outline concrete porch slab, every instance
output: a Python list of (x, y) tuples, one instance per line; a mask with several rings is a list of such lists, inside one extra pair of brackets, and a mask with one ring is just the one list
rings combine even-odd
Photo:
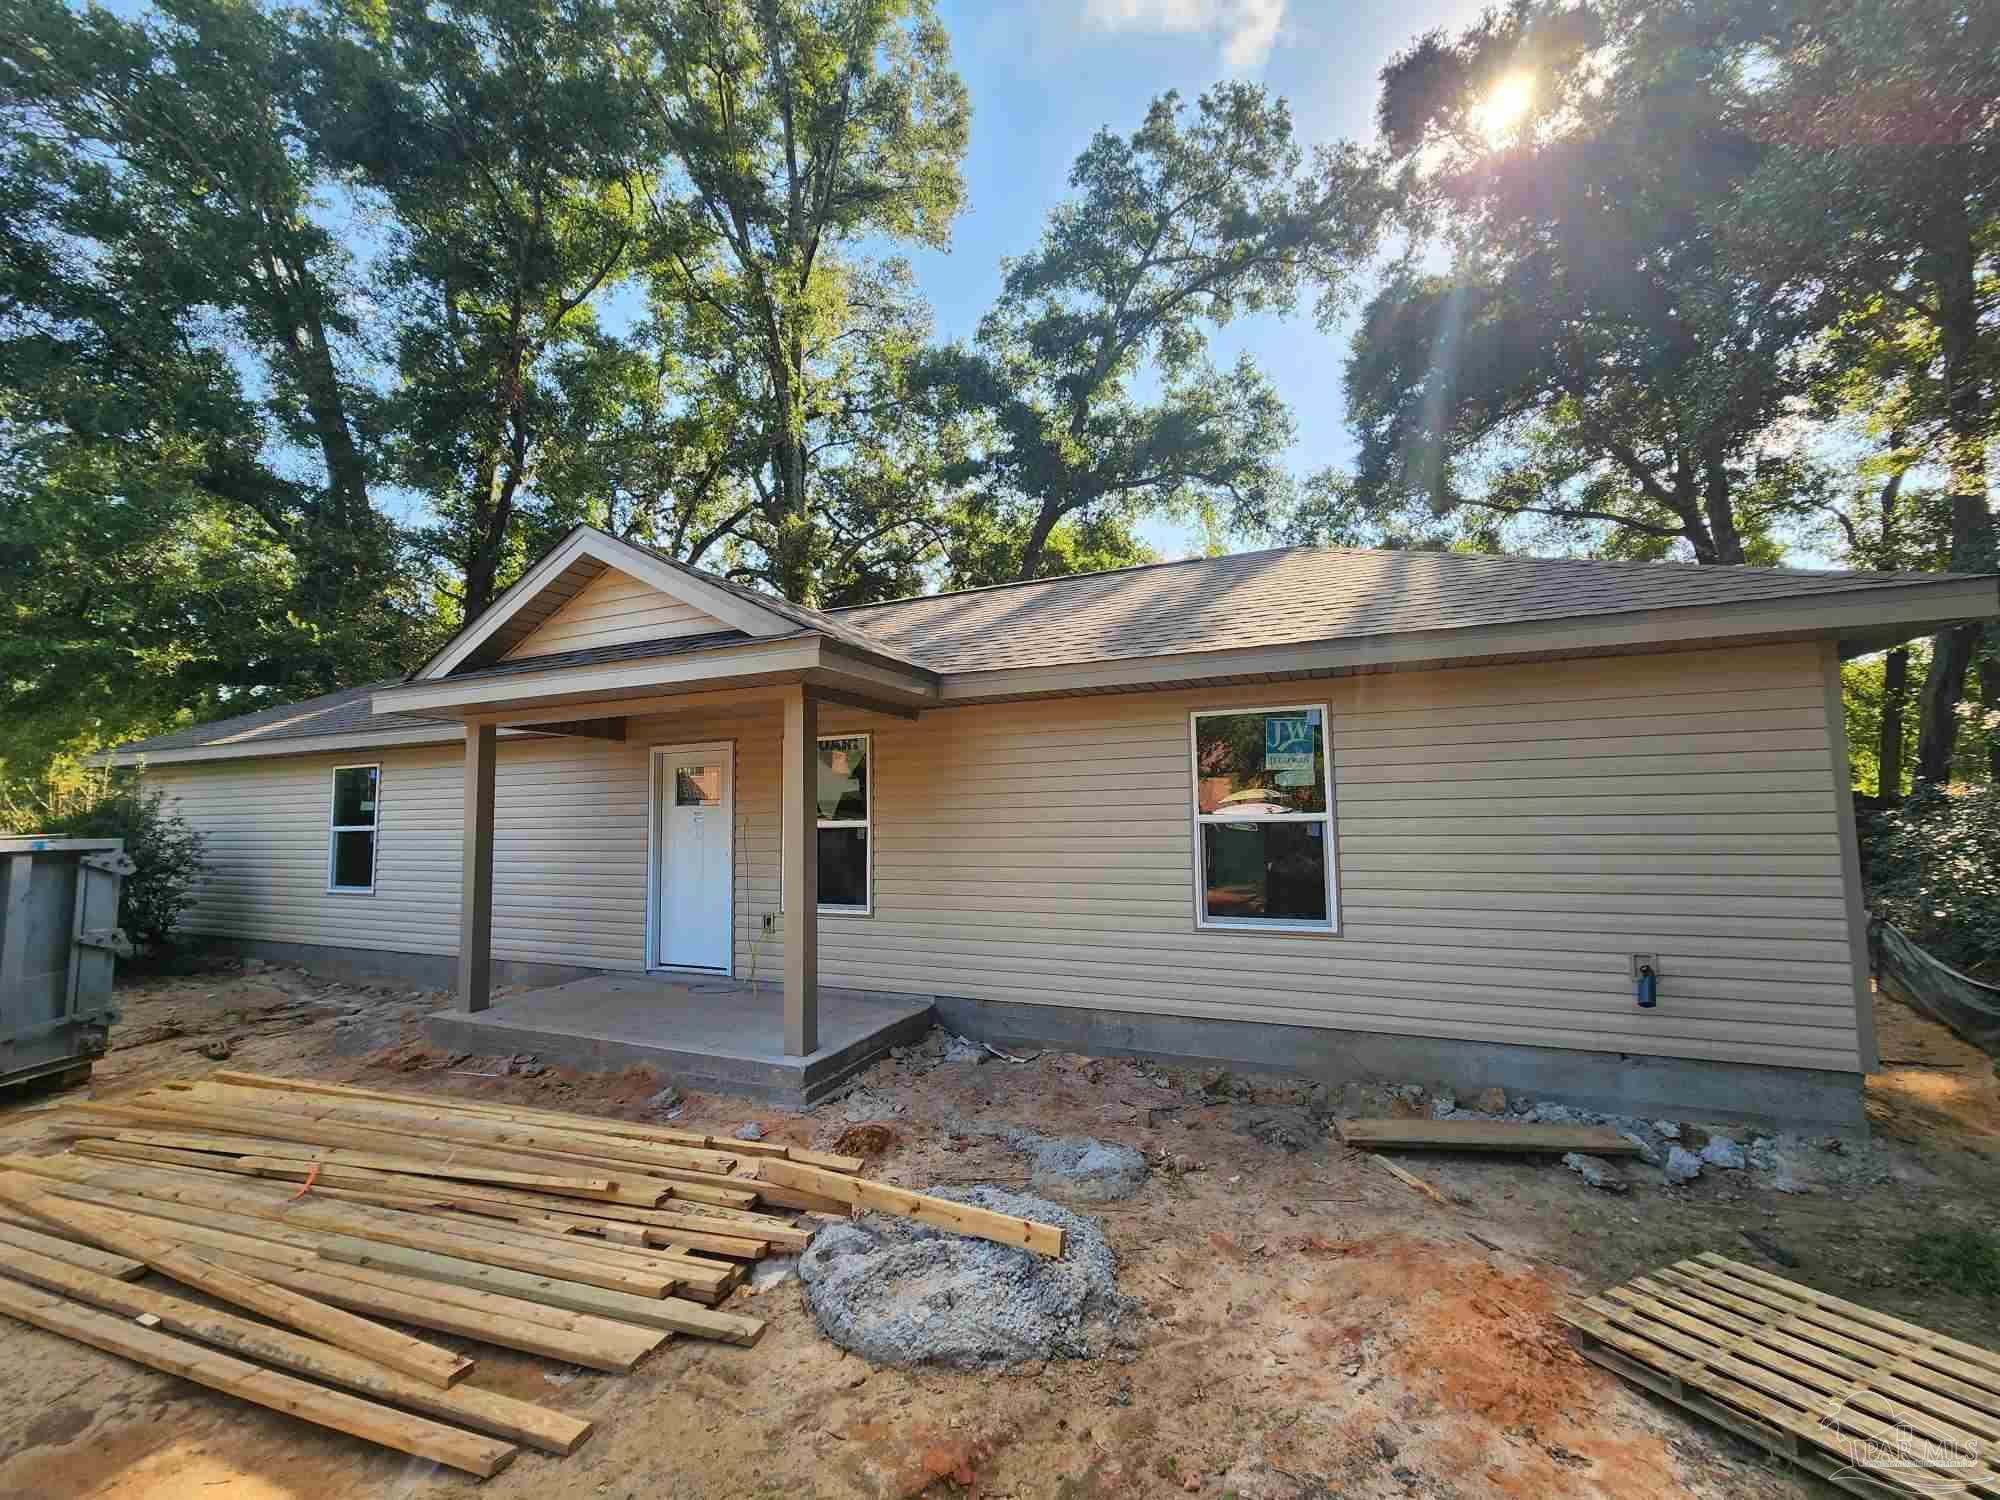
[(804, 1058), (784, 1055), (782, 1000), (774, 985), (752, 987), (740, 981), (631, 974), (592, 977), (501, 998), (484, 1012), (443, 1011), (426, 1018), (425, 1033), (437, 1045), (482, 1055), (532, 1053), (542, 1060), (593, 1071), (615, 1072), (636, 1064), (650, 1066), (682, 1087), (736, 1094), (791, 1108), (802, 1108), (825, 1097), (892, 1046), (920, 1039), (931, 1023), (932, 1001), (921, 997), (821, 988), (818, 999), (820, 1048)]

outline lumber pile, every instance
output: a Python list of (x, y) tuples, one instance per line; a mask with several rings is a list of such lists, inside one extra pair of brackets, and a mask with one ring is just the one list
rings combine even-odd
[[(50, 1133), (68, 1148), (53, 1156), (0, 1155), (0, 1314), (337, 1430), (486, 1477), (506, 1466), (522, 1443), (566, 1455), (590, 1433), (588, 1422), (476, 1387), (476, 1360), (421, 1335), (441, 1334), (623, 1373), (675, 1334), (754, 1346), (763, 1321), (721, 1307), (763, 1256), (804, 1250), (815, 1227), (798, 1213), (888, 1212), (1060, 1257), (1062, 1230), (860, 1178), (860, 1158), (486, 1101), (464, 1101), (224, 1071), (204, 1080), (173, 1082), (110, 1104), (76, 1104), (50, 1116)], [(150, 1272), (268, 1321), (256, 1321), (135, 1283)]]
[(1995, 1495), (2000, 1487), (2000, 1354), (1847, 1301), (1710, 1252), (1630, 1281), (1568, 1308), (1562, 1316), (1580, 1334), (1587, 1357), (1854, 1493), (1875, 1496)]

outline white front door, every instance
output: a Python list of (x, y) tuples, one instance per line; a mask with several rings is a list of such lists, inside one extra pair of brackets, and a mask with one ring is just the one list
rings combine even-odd
[(668, 967), (709, 969), (727, 972), (731, 966), (732, 922), (733, 754), (726, 744), (655, 750), (654, 755), (656, 964)]

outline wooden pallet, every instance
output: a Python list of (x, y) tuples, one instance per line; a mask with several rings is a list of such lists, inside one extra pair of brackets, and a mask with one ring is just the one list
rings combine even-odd
[(2000, 1496), (2000, 1354), (1709, 1253), (1636, 1279), (1565, 1309), (1563, 1319), (1584, 1336), (1584, 1352), (1595, 1361), (1855, 1494), (1874, 1497)]

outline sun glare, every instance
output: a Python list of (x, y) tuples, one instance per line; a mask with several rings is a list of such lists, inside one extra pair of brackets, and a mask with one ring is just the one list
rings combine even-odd
[(1472, 124), (1489, 143), (1497, 144), (1519, 126), (1533, 105), (1535, 93), (1533, 76), (1523, 71), (1504, 76), (1497, 81), (1472, 112)]

